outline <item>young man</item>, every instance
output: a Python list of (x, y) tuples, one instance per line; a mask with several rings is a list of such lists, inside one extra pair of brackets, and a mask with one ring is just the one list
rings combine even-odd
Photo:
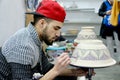
[(66, 68), (67, 66), (70, 62), (70, 58), (69, 58), (67, 53), (62, 53), (58, 58), (55, 64), (55, 65), (50, 64), (47, 59), (42, 50), (42, 47), (41, 47), (43, 40), (47, 45), (51, 45), (53, 41), (57, 39), (60, 35), (60, 29), (62, 28), (63, 24), (66, 14), (65, 10), (56, 2), (54, 1), (47, 1), (41, 4), (40, 5), (33, 14), (34, 14), (34, 22), (32, 22), (26, 27), (18, 31), (6, 41), (2, 47), (2, 53), (6, 58), (11, 68), (12, 74), (12, 80), (31, 80), (33, 76), (34, 73), (39, 73), (43, 75), (39, 80), (74, 80), (73, 78), (65, 77), (60, 77), (63, 76), (81, 76), (86, 75), (86, 72), (84, 70), (80, 69), (68, 69)]

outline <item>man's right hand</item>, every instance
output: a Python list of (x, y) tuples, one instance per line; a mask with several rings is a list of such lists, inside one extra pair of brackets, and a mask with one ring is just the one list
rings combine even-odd
[(70, 59), (68, 53), (63, 53), (58, 57), (57, 58), (55, 62), (54, 68), (52, 68), (58, 72), (58, 74), (59, 74), (65, 70), (66, 68), (70, 63)]

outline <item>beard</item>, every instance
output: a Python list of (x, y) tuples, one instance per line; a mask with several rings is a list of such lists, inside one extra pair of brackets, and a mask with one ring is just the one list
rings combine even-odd
[(48, 35), (45, 34), (47, 33), (45, 33), (42, 38), (44, 42), (48, 45), (52, 45), (53, 41), (50, 42), (49, 38), (48, 40)]
[(49, 40), (49, 36), (47, 34), (47, 26), (43, 31), (42, 37), (41, 35), (43, 41), (48, 45), (52, 45), (53, 41), (51, 41)]

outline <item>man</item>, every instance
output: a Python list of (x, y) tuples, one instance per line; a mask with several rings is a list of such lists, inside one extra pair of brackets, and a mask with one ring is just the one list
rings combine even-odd
[[(47, 45), (51, 45), (53, 41), (57, 39), (60, 35), (60, 29), (62, 28), (63, 24), (66, 14), (65, 10), (56, 2), (54, 1), (47, 1), (41, 4), (40, 5), (33, 14), (34, 14), (34, 22), (32, 22), (26, 27), (25, 28), (18, 31), (6, 41), (2, 47), (2, 53), (6, 58), (8, 62), (10, 65), (12, 73), (12, 80), (31, 80), (34, 73), (39, 73), (43, 75), (45, 75), (38, 79), (41, 80), (70, 80), (69, 77), (60, 77), (63, 76), (81, 76), (86, 75), (86, 72), (84, 70), (80, 69), (68, 69), (66, 68), (67, 66), (70, 62), (70, 58), (69, 58), (67, 53), (64, 53), (59, 56), (55, 64), (55, 65), (50, 64), (47, 59), (45, 55), (42, 50), (42, 45), (41, 47), (43, 40)], [(73, 80), (72, 78), (71, 80)]]

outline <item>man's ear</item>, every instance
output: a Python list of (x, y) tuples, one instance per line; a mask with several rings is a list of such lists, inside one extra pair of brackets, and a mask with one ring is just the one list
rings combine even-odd
[(45, 19), (40, 19), (38, 22), (38, 23), (42, 29), (46, 24), (46, 23)]

